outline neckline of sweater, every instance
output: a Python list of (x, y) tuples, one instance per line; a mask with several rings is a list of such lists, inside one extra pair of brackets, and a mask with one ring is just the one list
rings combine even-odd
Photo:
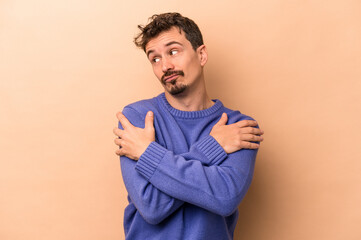
[(173, 116), (181, 118), (200, 118), (208, 116), (213, 114), (220, 110), (223, 105), (221, 101), (217, 99), (213, 99), (214, 104), (209, 108), (203, 110), (197, 111), (184, 111), (173, 108), (169, 103), (166, 98), (164, 93), (163, 91), (157, 98), (160, 103), (170, 112)]

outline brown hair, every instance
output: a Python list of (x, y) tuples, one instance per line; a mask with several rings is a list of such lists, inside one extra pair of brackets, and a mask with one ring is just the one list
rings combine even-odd
[(199, 46), (203, 45), (203, 38), (201, 33), (198, 27), (194, 21), (186, 17), (184, 17), (178, 13), (164, 13), (162, 14), (156, 14), (149, 18), (149, 22), (146, 26), (138, 25), (138, 27), (141, 31), (134, 39), (135, 45), (145, 51), (145, 47), (150, 40), (156, 37), (161, 33), (165, 31), (169, 30), (173, 27), (179, 27), (179, 32), (184, 31), (186, 39), (190, 42), (195, 51)]

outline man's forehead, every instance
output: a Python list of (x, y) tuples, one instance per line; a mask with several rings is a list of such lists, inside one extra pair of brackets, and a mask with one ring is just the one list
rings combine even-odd
[(162, 32), (156, 37), (151, 39), (146, 45), (145, 48), (147, 54), (147, 56), (149, 51), (153, 51), (155, 48), (160, 47), (168, 46), (172, 44), (178, 43), (182, 45), (183, 41), (186, 39), (184, 34), (183, 31), (182, 31), (175, 27), (174, 27), (170, 29), (170, 30)]

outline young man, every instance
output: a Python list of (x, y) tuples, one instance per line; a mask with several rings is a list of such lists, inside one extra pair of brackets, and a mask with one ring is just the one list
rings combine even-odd
[(203, 70), (207, 60), (207, 51), (198, 27), (193, 21), (176, 13), (167, 13), (153, 16), (150, 23), (144, 27), (139, 25), (141, 32), (135, 39), (136, 45), (144, 50), (156, 76), (164, 87), (164, 93), (152, 99), (144, 100), (126, 106), (122, 113), (117, 114), (120, 124), (114, 131), (116, 138), (115, 142), (120, 148), (115, 152), (120, 156), (122, 175), (128, 194), (129, 205), (125, 208), (124, 225), (126, 239), (139, 240), (151, 239), (170, 240), (215, 240), (232, 239), (238, 216), (237, 208), (247, 191), (252, 179), (256, 155), (263, 132), (254, 120), (238, 111), (229, 110), (218, 100), (211, 100), (207, 95)]

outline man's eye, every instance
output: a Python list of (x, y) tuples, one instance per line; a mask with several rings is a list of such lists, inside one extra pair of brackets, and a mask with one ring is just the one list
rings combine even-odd
[(155, 63), (160, 61), (160, 59), (158, 58), (154, 58), (151, 60)]
[(170, 55), (174, 55), (178, 53), (178, 50), (171, 50), (170, 53)]

